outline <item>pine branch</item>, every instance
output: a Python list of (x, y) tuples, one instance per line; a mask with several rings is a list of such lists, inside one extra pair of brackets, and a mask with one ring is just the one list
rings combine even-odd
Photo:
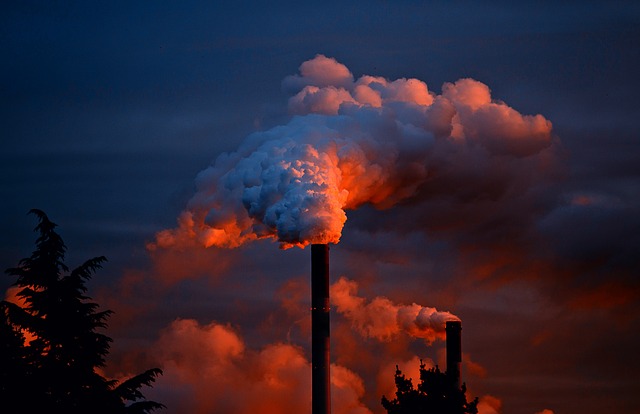
[(146, 371), (127, 380), (126, 380), (116, 387), (114, 391), (124, 401), (135, 401), (144, 397), (139, 389), (144, 385), (149, 386), (155, 381), (157, 376), (163, 373), (161, 369), (157, 368), (153, 368)]

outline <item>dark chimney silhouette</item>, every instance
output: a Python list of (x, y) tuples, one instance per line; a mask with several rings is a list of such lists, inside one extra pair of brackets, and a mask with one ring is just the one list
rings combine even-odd
[(312, 329), (312, 414), (331, 414), (330, 380), (330, 319), (329, 280), (329, 244), (311, 244), (311, 305)]
[(446, 373), (459, 388), (461, 387), (461, 362), (462, 358), (461, 345), (461, 321), (447, 321), (445, 325), (446, 335)]

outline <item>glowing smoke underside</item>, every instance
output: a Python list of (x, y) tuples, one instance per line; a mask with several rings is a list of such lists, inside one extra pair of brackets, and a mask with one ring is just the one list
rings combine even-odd
[(433, 164), (446, 165), (442, 153), (465, 152), (486, 160), (503, 157), (520, 158), (533, 156), (551, 144), (551, 123), (540, 115), (524, 116), (503, 103), (492, 101), (488, 86), (469, 78), (443, 85), (441, 96), (429, 91), (425, 83), (416, 79), (387, 80), (381, 77), (363, 76), (356, 80), (347, 68), (333, 59), (319, 55), (301, 65), (300, 74), (286, 78), (282, 86), (294, 94), (289, 101), (290, 112), (294, 115), (287, 124), (250, 135), (236, 152), (221, 155), (212, 166), (201, 172), (196, 179), (197, 191), (179, 218), (179, 228), (159, 232), (152, 247), (168, 247), (196, 241), (206, 246), (235, 247), (254, 239), (269, 238), (278, 240), (283, 248), (338, 242), (346, 219), (345, 211), (369, 202), (379, 208), (388, 208), (399, 202), (420, 196), (420, 187), (428, 178)]

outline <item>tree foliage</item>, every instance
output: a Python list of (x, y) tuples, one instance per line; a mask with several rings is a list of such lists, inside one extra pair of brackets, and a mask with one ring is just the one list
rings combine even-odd
[(396, 398), (390, 400), (383, 396), (382, 403), (388, 414), (477, 414), (478, 398), (468, 403), (466, 397), (466, 384), (461, 387), (445, 373), (440, 371), (438, 367), (427, 369), (421, 360), (420, 371), (420, 382), (415, 389), (411, 379), (406, 377), (397, 366), (395, 374)]
[(21, 305), (3, 300), (0, 305), (0, 397), (7, 412), (35, 412), (94, 413), (147, 413), (165, 406), (157, 402), (145, 401), (140, 389), (144, 385), (149, 386), (162, 371), (156, 367), (123, 382), (107, 379), (95, 371), (104, 366), (112, 339), (98, 331), (107, 327), (106, 322), (112, 311), (98, 311), (99, 306), (88, 297), (86, 283), (105, 261), (104, 257), (92, 258), (70, 272), (64, 261), (66, 246), (55, 230), (56, 226), (41, 210), (31, 210), (40, 221), (34, 230), (39, 233), (35, 250), (30, 257), (20, 260), (18, 266), (6, 270), (7, 274), (16, 278), (17, 296)]

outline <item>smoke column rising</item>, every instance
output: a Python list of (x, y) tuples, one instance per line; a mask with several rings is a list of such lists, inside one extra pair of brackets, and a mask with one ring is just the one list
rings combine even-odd
[[(422, 186), (436, 174), (436, 167), (456, 170), (455, 161), (460, 154), (480, 166), (502, 159), (522, 159), (536, 155), (552, 144), (551, 123), (540, 115), (522, 115), (504, 103), (492, 100), (489, 88), (478, 81), (466, 79), (444, 84), (440, 95), (430, 91), (425, 83), (417, 79), (401, 79), (390, 81), (382, 77), (364, 75), (356, 80), (346, 66), (331, 58), (318, 55), (300, 66), (298, 75), (290, 76), (283, 81), (283, 88), (292, 94), (288, 104), (292, 117), (287, 124), (249, 135), (237, 151), (220, 155), (211, 166), (200, 173), (196, 178), (197, 191), (178, 219), (178, 228), (161, 231), (149, 248), (178, 246), (195, 242), (205, 246), (233, 248), (253, 240), (265, 238), (277, 240), (282, 248), (312, 244), (338, 243), (347, 218), (345, 210), (355, 209), (367, 202), (382, 210), (401, 202), (430, 196), (421, 192)], [(450, 192), (464, 191), (453, 187)]]

